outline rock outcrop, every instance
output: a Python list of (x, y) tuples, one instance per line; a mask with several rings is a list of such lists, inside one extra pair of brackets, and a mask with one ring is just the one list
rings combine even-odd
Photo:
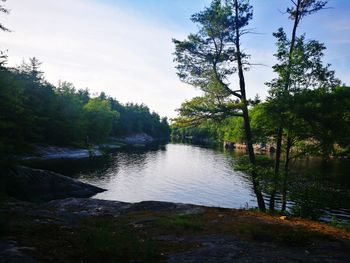
[[(136, 203), (80, 198), (68, 198), (40, 204), (14, 201), (0, 203), (0, 219), (8, 218), (2, 231), (6, 233), (0, 240), (0, 262), (149, 262), (261, 262), (348, 262), (350, 233), (346, 231), (326, 224), (295, 218), (282, 220), (275, 216), (249, 211), (207, 207), (185, 204), (151, 201)], [(145, 251), (145, 255), (137, 251)]]
[(17, 166), (1, 173), (1, 178), (0, 178), (3, 190), (8, 195), (20, 200), (36, 202), (67, 198), (72, 197), (82, 198), (85, 197), (90, 197), (105, 190), (79, 181), (53, 172), (44, 170), (34, 169), (22, 166)]
[(75, 159), (86, 158), (94, 156), (101, 156), (102, 154), (101, 149), (100, 151), (98, 147), (95, 147), (89, 150), (87, 149), (71, 148), (65, 147), (49, 146), (43, 147), (41, 146), (36, 149), (35, 154), (22, 157), (21, 159), (26, 160), (39, 159), (43, 160), (58, 159)]

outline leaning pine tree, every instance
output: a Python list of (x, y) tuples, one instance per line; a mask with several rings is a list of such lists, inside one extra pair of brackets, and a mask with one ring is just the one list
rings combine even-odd
[[(233, 116), (241, 116), (244, 120), (244, 127), (247, 149), (250, 163), (255, 166), (256, 162), (252, 142), (252, 137), (248, 112), (248, 102), (246, 96), (246, 92), (244, 74), (244, 70), (248, 69), (249, 64), (247, 60), (250, 57), (242, 51), (240, 41), (243, 34), (250, 32), (246, 28), (253, 15), (252, 10), (248, 0), (230, 0), (224, 1), (218, 0), (214, 0), (208, 8), (201, 12), (193, 15), (191, 20), (199, 26), (199, 31), (195, 34), (190, 34), (185, 41), (173, 40), (176, 49), (175, 54), (175, 61), (177, 64), (178, 75), (182, 81), (199, 88), (204, 92), (202, 96), (196, 97), (189, 101), (184, 102), (179, 110), (180, 116), (175, 120), (178, 122), (183, 122), (191, 124), (198, 124), (209, 119), (219, 120)], [(253, 171), (252, 176), (254, 191), (257, 197), (258, 205), (260, 210), (265, 211), (265, 205), (256, 174)], [(233, 88), (229, 80), (233, 74), (237, 74), (239, 81), (239, 88)]]

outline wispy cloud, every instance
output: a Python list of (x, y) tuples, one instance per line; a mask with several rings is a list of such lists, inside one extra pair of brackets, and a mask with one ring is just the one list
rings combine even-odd
[[(189, 99), (200, 92), (180, 82), (176, 75), (172, 54), (174, 50), (171, 38), (183, 39), (196, 28), (193, 24), (183, 24), (183, 17), (178, 19), (174, 12), (182, 10), (162, 10), (154, 0), (158, 13), (163, 15), (153, 20), (150, 16), (150, 10), (146, 13), (144, 9), (130, 8), (117, 4), (126, 1), (78, 0), (8, 0), (5, 5), (12, 10), (10, 15), (2, 18), (3, 23), (14, 32), (0, 34), (1, 48), (9, 48), (10, 65), (16, 65), (24, 58), (35, 56), (44, 62), (43, 68), (49, 81), (56, 84), (59, 79), (73, 82), (77, 88), (89, 87), (92, 92), (104, 91), (122, 102), (142, 102), (161, 114), (172, 117), (176, 115), (174, 109), (178, 108), (184, 100)], [(267, 66), (254, 66), (246, 73), (247, 93), (250, 98), (258, 94), (264, 97), (267, 93), (267, 87), (263, 84), (274, 77), (271, 67), (275, 62), (273, 57), (275, 40), (271, 34), (276, 28), (290, 22), (276, 8), (284, 9), (284, 4), (277, 0), (271, 0), (268, 5), (259, 1), (252, 1), (255, 7), (255, 15), (251, 26), (257, 28), (257, 32), (266, 32), (261, 35), (253, 35), (244, 39), (244, 49), (253, 56), (251, 62), (266, 64)], [(335, 20), (328, 17), (335, 14), (323, 12), (313, 17), (317, 20), (308, 19), (305, 28), (301, 28), (299, 32), (306, 32), (314, 38), (325, 41), (328, 48), (324, 61), (332, 63), (339, 77), (345, 82), (350, 83), (348, 71), (349, 65), (349, 53), (345, 46), (350, 40), (348, 17), (340, 14)], [(210, 0), (182, 1), (177, 2), (177, 8), (191, 5), (193, 12), (200, 11), (201, 6), (208, 4)], [(172, 19), (163, 21), (164, 17), (170, 12)], [(237, 85), (237, 77), (233, 77), (232, 85)]]
[(145, 20), (128, 11), (86, 0), (64, 0), (58, 1), (36, 0), (27, 1), (17, 0), (8, 1), (8, 7), (12, 10), (11, 15), (7, 17), (5, 22), (14, 32), (6, 35), (2, 42), (9, 51), (11, 65), (18, 64), (24, 58), (36, 56), (43, 61), (43, 68), (49, 81), (55, 83), (60, 79), (71, 81), (79, 88), (89, 87), (92, 92), (104, 91), (123, 102), (131, 101), (139, 103), (143, 102), (163, 115), (174, 116), (174, 110), (187, 98), (194, 96), (196, 92), (179, 81), (175, 73), (172, 54), (173, 48), (171, 37), (184, 37), (180, 32), (173, 32)]

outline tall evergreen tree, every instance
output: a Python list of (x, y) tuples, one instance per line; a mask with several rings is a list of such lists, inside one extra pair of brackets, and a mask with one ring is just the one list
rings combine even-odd
[[(178, 122), (199, 123), (208, 119), (223, 119), (230, 116), (239, 116), (244, 118), (245, 137), (250, 163), (255, 166), (255, 157), (252, 142), (252, 137), (248, 112), (248, 101), (246, 97), (246, 91), (244, 75), (244, 70), (248, 68), (249, 64), (247, 60), (250, 56), (242, 52), (241, 43), (241, 36), (249, 31), (246, 28), (253, 15), (252, 8), (247, 0), (228, 0), (226, 1), (214, 0), (208, 8), (201, 12), (193, 15), (191, 20), (199, 26), (199, 31), (195, 34), (190, 34), (185, 41), (173, 40), (176, 49), (175, 54), (175, 61), (177, 64), (178, 76), (185, 82), (200, 88), (204, 92), (203, 96), (195, 98), (182, 104), (182, 106), (179, 110), (180, 116), (177, 120)], [(261, 210), (265, 210), (265, 206), (262, 194), (259, 190), (259, 184), (254, 172), (252, 176), (259, 207)], [(238, 73), (239, 83), (239, 88), (233, 88), (228, 78), (235, 73)]]

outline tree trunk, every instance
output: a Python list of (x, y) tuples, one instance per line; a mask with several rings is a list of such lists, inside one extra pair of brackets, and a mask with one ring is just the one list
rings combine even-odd
[[(240, 86), (241, 100), (243, 104), (242, 109), (243, 114), (245, 135), (246, 139), (246, 143), (249, 160), (252, 165), (256, 165), (256, 161), (253, 147), (252, 136), (249, 117), (248, 110), (248, 105), (246, 97), (245, 83), (245, 79), (244, 77), (242, 59), (240, 49), (240, 35), (238, 23), (238, 14), (239, 16), (238, 7), (238, 2), (239, 1), (235, 0), (235, 18), (236, 16), (235, 22), (236, 26), (235, 27), (236, 34), (235, 39), (236, 53), (236, 57), (238, 66), (239, 86)], [(257, 198), (258, 207), (262, 211), (266, 210), (265, 204), (262, 193), (261, 194), (259, 183), (257, 176), (255, 172), (252, 173), (253, 186), (255, 194)]]
[(275, 198), (277, 189), (277, 184), (279, 171), (281, 154), (282, 150), (282, 146), (283, 128), (281, 127), (279, 127), (277, 135), (276, 150), (275, 163), (274, 168), (273, 187), (273, 189), (270, 196), (269, 206), (269, 210), (272, 212), (275, 211)]
[[(300, 4), (301, 0), (298, 0), (297, 3), (292, 34), (291, 44), (290, 46), (288, 62), (286, 74), (286, 80), (284, 88), (284, 95), (288, 92), (290, 84), (290, 80), (292, 61), (292, 54), (294, 50), (296, 35), (296, 31), (299, 23), (300, 9)], [(274, 175), (274, 179), (276, 182), (278, 175), (279, 171), (281, 154), (282, 150), (282, 142), (283, 128), (281, 124), (278, 130), (276, 142), (276, 154), (275, 158)], [(274, 211), (275, 194), (277, 192), (274, 190), (273, 194), (273, 198), (270, 199), (270, 211), (272, 207)]]
[(288, 136), (287, 140), (286, 149), (286, 156), (284, 168), (283, 189), (282, 187), (282, 206), (281, 210), (284, 211), (286, 210), (287, 194), (287, 184), (289, 169), (290, 156), (290, 152), (292, 145), (292, 138)]

